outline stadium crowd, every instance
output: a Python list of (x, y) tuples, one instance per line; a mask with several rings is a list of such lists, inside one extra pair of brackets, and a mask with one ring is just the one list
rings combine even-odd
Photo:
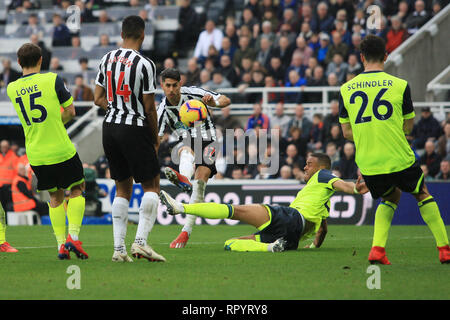
[[(244, 124), (230, 114), (230, 108), (225, 108), (215, 119), (219, 140), (225, 142), (226, 129), (242, 129), (241, 133), (247, 133), (251, 128), (258, 137), (260, 129), (277, 129), (278, 149), (269, 144), (265, 150), (260, 150), (257, 145), (247, 145), (244, 151), (234, 146), (233, 159), (227, 158), (224, 145), (223, 150), (217, 150), (217, 179), (295, 179), (303, 181), (303, 169), (308, 152), (324, 151), (331, 157), (334, 174), (345, 179), (355, 179), (359, 171), (355, 163), (355, 146), (344, 139), (339, 125), (337, 93), (328, 94), (329, 111), (325, 114), (315, 114), (310, 118), (306, 116), (303, 103), (322, 103), (322, 93), (302, 92), (303, 87), (318, 86), (339, 86), (363, 71), (358, 45), (366, 34), (374, 33), (386, 39), (386, 51), (390, 53), (448, 4), (448, 0), (435, 1), (411, 0), (386, 1), (380, 0), (333, 0), (327, 1), (301, 0), (247, 0), (240, 13), (233, 12), (216, 21), (203, 17), (204, 31), (189, 27), (202, 21), (200, 14), (193, 9), (194, 1), (129, 0), (129, 7), (142, 7), (138, 14), (147, 21), (152, 18), (152, 10), (159, 5), (180, 5), (180, 10), (176, 54), (160, 59), (148, 54), (156, 62), (159, 71), (169, 67), (178, 67), (183, 71), (182, 84), (189, 86), (198, 86), (212, 90), (233, 87), (239, 87), (241, 94), (230, 95), (232, 102), (253, 104), (253, 113)], [(450, 115), (441, 123), (434, 118), (429, 108), (423, 108), (412, 133), (408, 138), (428, 180), (450, 180)], [(60, 46), (80, 47), (82, 39), (79, 34), (72, 34), (65, 24), (65, 17), (55, 13), (52, 18), (53, 27), (52, 48), (47, 48), (42, 40), (40, 21), (36, 15), (30, 15), (27, 22), (31, 42), (38, 44), (43, 52), (43, 70), (63, 71), (58, 57), (52, 57), (51, 51)], [(73, 4), (80, 6), (82, 22), (106, 23), (113, 20), (103, 8), (109, 3), (100, 0), (53, 0), (54, 6), (64, 9)], [(69, 83), (75, 101), (93, 101), (92, 83), (87, 78), (90, 70), (87, 56), (78, 59), (80, 71), (73, 83)], [(273, 108), (273, 116), (262, 113), (261, 94), (244, 92), (247, 87), (298, 87), (298, 91), (291, 93), (271, 93), (268, 101)], [(0, 187), (12, 184), (13, 177), (18, 174), (15, 164), (18, 148), (3, 148), (3, 141), (0, 157), (0, 170), (10, 173), (7, 180), (1, 181)], [(174, 138), (165, 133), (159, 151), (161, 166), (173, 165), (170, 153)], [(376, 4), (382, 9), (381, 28), (375, 31), (368, 28), (367, 7)], [(0, 75), (0, 88), (20, 77), (20, 73), (12, 68), (9, 60), (3, 59), (3, 71)], [(39, 0), (14, 0), (9, 2), (8, 10), (23, 12), (40, 6)], [(84, 165), (95, 171), (95, 177), (110, 177), (106, 159), (103, 155), (93, 165)], [(268, 162), (273, 154), (280, 154), (279, 171), (275, 174), (267, 174)], [(111, 42), (107, 34), (100, 34), (98, 47), (110, 48), (121, 44)], [(296, 104), (294, 116), (285, 115), (284, 104)], [(186, 65), (179, 64), (183, 55), (186, 59)], [(257, 164), (248, 161), (257, 156)], [(100, 14), (94, 15), (92, 10), (100, 10)]]

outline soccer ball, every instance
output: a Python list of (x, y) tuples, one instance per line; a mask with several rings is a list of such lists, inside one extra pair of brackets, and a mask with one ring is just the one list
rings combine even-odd
[(179, 113), (180, 121), (188, 127), (192, 127), (200, 125), (206, 120), (208, 113), (207, 109), (205, 105), (202, 101), (193, 99), (185, 102), (180, 108)]

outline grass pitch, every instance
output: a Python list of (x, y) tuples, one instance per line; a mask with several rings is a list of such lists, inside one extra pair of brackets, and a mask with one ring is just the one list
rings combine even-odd
[[(181, 226), (155, 226), (150, 236), (150, 243), (156, 251), (166, 257), (167, 263), (151, 263), (141, 259), (129, 264), (111, 262), (113, 250), (112, 240), (112, 226), (89, 226), (82, 227), (81, 238), (90, 257), (88, 260), (78, 260), (72, 253), (72, 261), (57, 261), (56, 243), (50, 226), (20, 226), (7, 228), (7, 240), (21, 252), (14, 254), (0, 254), (0, 299), (216, 299), (248, 300), (274, 299), (450, 299), (449, 281), (450, 265), (440, 264), (436, 247), (430, 231), (424, 226), (395, 226), (391, 228), (387, 252), (392, 266), (380, 266), (380, 289), (368, 289), (366, 283), (371, 274), (367, 273), (368, 264), (367, 258), (371, 244), (373, 226), (342, 226), (330, 225), (328, 235), (321, 249), (302, 249), (306, 243), (301, 243), (298, 250), (281, 253), (236, 253), (223, 250), (223, 243), (227, 238), (254, 233), (254, 228), (246, 225), (230, 226), (196, 226), (188, 246), (183, 249), (170, 249), (169, 244), (179, 233)], [(71, 274), (66, 273), (70, 265), (79, 265), (81, 274), (81, 289), (68, 290), (66, 283)], [(136, 230), (136, 225), (128, 225), (127, 245), (132, 243)]]

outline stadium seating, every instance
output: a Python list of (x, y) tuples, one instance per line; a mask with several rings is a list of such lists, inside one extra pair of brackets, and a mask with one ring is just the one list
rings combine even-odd
[(17, 225), (35, 225), (34, 220), (36, 220), (38, 225), (40, 225), (41, 221), (40, 217), (36, 211), (35, 211), (29, 210), (31, 211), (17, 212), (7, 212), (7, 215), (8, 225), (12, 226)]

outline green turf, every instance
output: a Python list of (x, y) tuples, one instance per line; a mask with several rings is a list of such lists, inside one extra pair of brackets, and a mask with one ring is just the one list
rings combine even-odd
[[(381, 289), (369, 290), (366, 285), (368, 264), (367, 257), (371, 242), (373, 226), (331, 226), (323, 247), (319, 249), (304, 249), (281, 253), (236, 253), (223, 250), (223, 241), (230, 237), (254, 233), (254, 228), (245, 225), (233, 226), (196, 226), (188, 247), (181, 249), (170, 249), (168, 245), (179, 232), (180, 226), (157, 226), (153, 229), (150, 239), (155, 250), (166, 257), (167, 263), (152, 263), (142, 260), (127, 264), (111, 262), (112, 250), (112, 226), (83, 226), (81, 237), (90, 256), (88, 260), (77, 260), (74, 255), (70, 261), (58, 261), (56, 255), (56, 244), (50, 226), (26, 227), (8, 227), (7, 240), (21, 251), (16, 254), (0, 254), (0, 299), (318, 299), (450, 299), (449, 281), (450, 265), (441, 265), (431, 232), (424, 226), (392, 226), (388, 246), (388, 255), (392, 266), (381, 266)], [(75, 263), (81, 269), (81, 290), (68, 290), (66, 284), (68, 277), (67, 268)], [(131, 243), (136, 230), (136, 225), (129, 225), (127, 243)]]

